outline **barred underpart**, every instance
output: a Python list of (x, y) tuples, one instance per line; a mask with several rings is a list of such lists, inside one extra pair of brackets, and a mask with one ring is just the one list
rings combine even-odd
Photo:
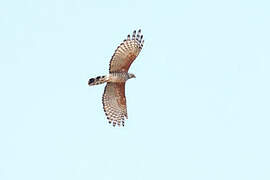
[(112, 72), (114, 73), (110, 73), (108, 78), (108, 82), (126, 82), (129, 78), (129, 73), (125, 72)]

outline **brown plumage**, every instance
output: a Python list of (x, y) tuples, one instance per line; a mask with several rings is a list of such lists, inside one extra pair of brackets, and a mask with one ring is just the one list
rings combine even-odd
[(110, 61), (109, 75), (105, 76), (97, 76), (99, 77), (89, 79), (88, 84), (89, 86), (101, 84), (107, 82), (107, 84), (104, 90), (102, 101), (103, 103), (103, 108), (109, 122), (113, 124), (113, 126), (122, 124), (124, 127), (124, 120), (128, 118), (127, 111), (125, 92), (125, 82), (131, 78), (135, 78), (135, 75), (128, 73), (129, 68), (133, 62), (139, 54), (143, 46), (144, 41), (142, 40), (143, 36), (141, 34), (141, 30), (139, 30), (137, 34), (136, 31), (134, 31), (131, 39), (129, 34), (126, 39), (118, 46)]

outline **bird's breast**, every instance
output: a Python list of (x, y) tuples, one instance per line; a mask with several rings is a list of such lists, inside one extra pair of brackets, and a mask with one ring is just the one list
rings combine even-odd
[(126, 73), (110, 73), (109, 76), (109, 82), (126, 82), (128, 79), (128, 74)]

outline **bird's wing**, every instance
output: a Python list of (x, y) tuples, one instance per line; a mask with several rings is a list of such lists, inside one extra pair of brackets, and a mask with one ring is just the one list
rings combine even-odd
[(103, 97), (102, 99), (104, 111), (106, 115), (109, 122), (109, 123), (113, 122), (113, 126), (115, 126), (117, 123), (120, 127), (121, 122), (124, 127), (124, 122), (125, 118), (128, 118), (127, 114), (127, 110), (125, 92), (125, 83), (116, 83), (108, 82), (104, 90)]
[(110, 61), (110, 65), (109, 72), (128, 72), (129, 68), (132, 63), (136, 58), (139, 54), (143, 46), (144, 40), (142, 40), (143, 36), (142, 34), (141, 36), (141, 29), (140, 31), (139, 29), (137, 34), (135, 30), (131, 38), (129, 34), (127, 37), (117, 48)]

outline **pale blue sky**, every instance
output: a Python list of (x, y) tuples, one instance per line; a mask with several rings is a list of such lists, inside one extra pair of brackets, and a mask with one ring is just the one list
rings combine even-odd
[[(270, 1), (242, 1), (238, 0), (216, 1), (212, 0), (170, 1), (142, 1), (137, 0), (127, 1), (51, 0), (41, 1), (27, 0), (23, 1), (8, 0), (0, 2), (0, 112), (0, 180), (9, 180), (147, 180), (151, 179), (194, 180), (270, 180), (270, 94), (270, 22)], [(129, 80), (126, 90), (129, 117), (124, 128), (114, 128), (108, 124), (102, 108), (101, 98), (104, 86), (88, 87), (87, 82), (90, 77), (107, 74), (109, 61), (115, 49), (128, 34), (141, 27), (145, 40), (145, 45), (140, 55), (131, 67), (130, 72), (135, 73), (138, 78)]]

